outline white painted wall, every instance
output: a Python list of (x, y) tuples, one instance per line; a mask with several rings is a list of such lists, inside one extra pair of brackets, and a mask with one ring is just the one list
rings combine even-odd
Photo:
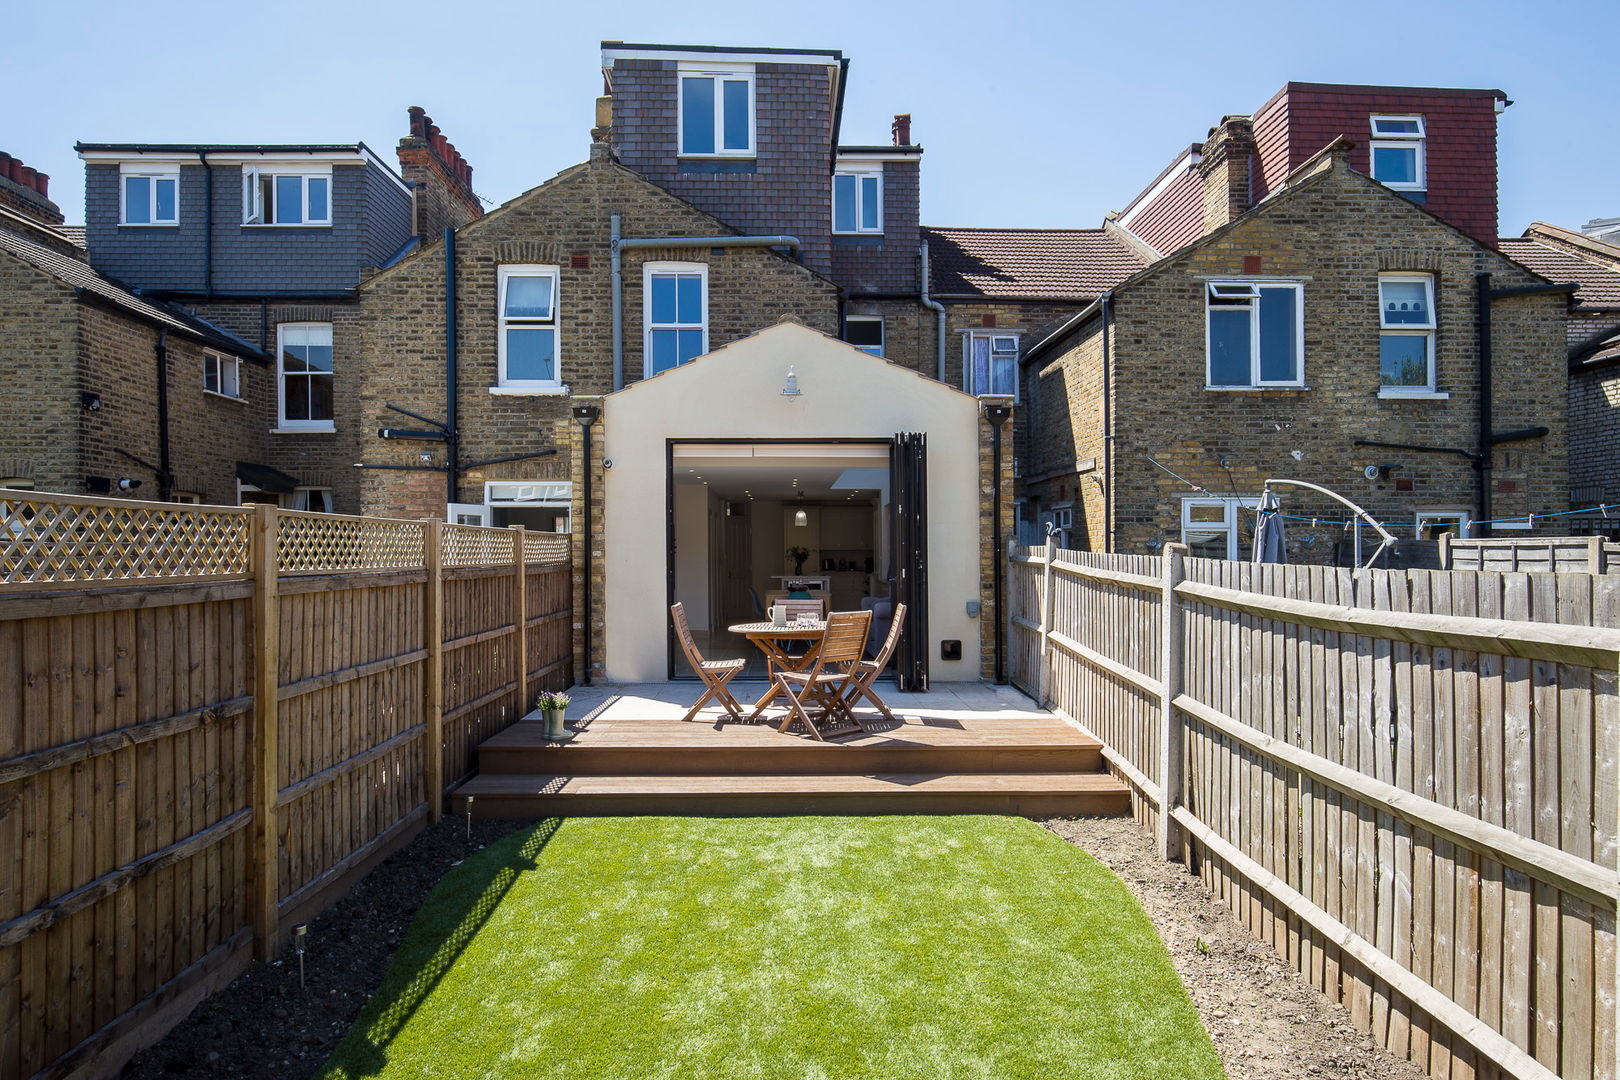
[[(708, 489), (700, 483), (680, 483), (675, 486), (676, 556), (676, 599), (684, 605), (689, 625), (696, 630), (710, 629), (709, 540)], [(664, 548), (660, 547), (658, 552), (648, 554), (662, 564)], [(661, 520), (655, 536), (661, 540), (665, 534), (665, 528)], [(665, 594), (660, 590), (660, 601)]]
[[(666, 678), (666, 440), (721, 438), (889, 438), (898, 431), (922, 431), (928, 433), (931, 671), (936, 681), (970, 681), (979, 678), (980, 621), (966, 616), (966, 603), (979, 599), (978, 405), (970, 396), (797, 324), (784, 322), (605, 398), (602, 428), (604, 452), (616, 465), (604, 478), (605, 665), (608, 679), (619, 683)], [(938, 641), (943, 639), (961, 639), (964, 659), (956, 663), (938, 660)], [(789, 399), (780, 393), (791, 364), (803, 395)]]

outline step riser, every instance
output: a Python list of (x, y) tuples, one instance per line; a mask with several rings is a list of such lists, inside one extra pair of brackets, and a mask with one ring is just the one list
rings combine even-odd
[(699, 816), (707, 817), (809, 815), (824, 816), (902, 814), (1002, 814), (1036, 818), (1085, 815), (1119, 816), (1130, 813), (1129, 795), (1125, 792), (1026, 794), (919, 793), (910, 795), (753, 793), (726, 797), (679, 795), (479, 795), (473, 809), (476, 817), (532, 820), (560, 816)]
[(485, 774), (574, 775), (650, 775), (673, 776), (704, 775), (796, 776), (801, 775), (868, 775), (880, 773), (950, 773), (955, 774), (1038, 773), (1091, 773), (1104, 771), (1100, 751), (1094, 747), (1053, 747), (1002, 749), (983, 747), (873, 747), (797, 744), (777, 749), (694, 748), (690, 749), (608, 748), (481, 747), (478, 756), (478, 769)]

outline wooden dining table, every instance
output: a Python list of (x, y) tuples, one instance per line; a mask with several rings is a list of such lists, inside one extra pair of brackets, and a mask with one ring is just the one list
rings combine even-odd
[[(805, 670), (814, 664), (826, 629), (826, 620), (792, 620), (779, 625), (767, 620), (732, 624), (727, 629), (732, 633), (747, 637), (766, 656), (768, 684), (766, 692), (754, 705), (748, 719), (753, 721), (780, 695), (781, 689), (773, 677), (777, 669), (793, 672)], [(803, 655), (795, 656), (787, 652), (787, 644), (794, 641), (806, 641), (810, 643)]]

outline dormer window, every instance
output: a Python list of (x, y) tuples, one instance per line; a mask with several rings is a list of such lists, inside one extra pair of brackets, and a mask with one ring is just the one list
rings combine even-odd
[(702, 65), (682, 63), (679, 70), (679, 153), (686, 157), (751, 157), (755, 155), (754, 70), (753, 64), (718, 64)]
[(833, 176), (833, 232), (841, 234), (882, 234), (882, 165), (870, 168), (839, 167)]
[(1372, 178), (1392, 189), (1404, 191), (1426, 191), (1425, 141), (1426, 135), (1424, 119), (1420, 116), (1372, 116), (1370, 150)]
[(330, 226), (332, 173), (329, 167), (302, 169), (295, 166), (259, 167), (243, 166), (243, 223), (251, 225), (273, 225)]
[(155, 165), (142, 163), (122, 166), (120, 171), (121, 191), (121, 207), (120, 224), (169, 226), (178, 225), (178, 191), (180, 170), (178, 165)]

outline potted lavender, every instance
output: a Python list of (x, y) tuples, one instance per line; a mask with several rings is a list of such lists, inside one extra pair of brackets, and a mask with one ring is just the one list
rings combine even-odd
[(573, 735), (564, 727), (565, 711), (570, 701), (569, 697), (564, 693), (546, 690), (540, 694), (536, 706), (542, 713), (544, 721), (544, 734), (548, 740), (565, 741)]

